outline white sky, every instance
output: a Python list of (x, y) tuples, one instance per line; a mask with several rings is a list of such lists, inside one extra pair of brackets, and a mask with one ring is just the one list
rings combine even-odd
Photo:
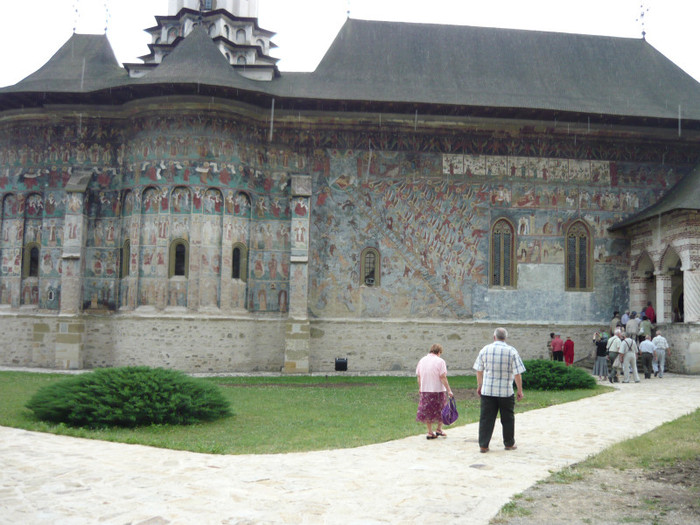
[[(281, 59), (279, 66), (282, 71), (310, 71), (315, 68), (345, 20), (349, 8), (352, 18), (529, 29), (640, 38), (643, 18), (648, 42), (700, 82), (700, 0), (336, 0), (259, 0), (259, 25), (278, 34), (273, 40), (279, 46), (272, 54)], [(167, 15), (168, 0), (0, 0), (4, 27), (0, 34), (0, 86), (14, 84), (42, 66), (70, 36), (75, 26), (78, 33), (103, 33), (106, 25), (109, 39), (120, 62), (138, 62), (137, 57), (147, 54), (149, 41), (143, 29), (156, 25), (154, 15)]]

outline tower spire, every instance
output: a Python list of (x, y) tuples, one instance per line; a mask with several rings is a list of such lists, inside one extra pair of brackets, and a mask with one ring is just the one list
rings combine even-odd
[(645, 24), (645, 15), (649, 12), (649, 8), (646, 8), (643, 1), (640, 6), (640, 12), (639, 17), (635, 20), (640, 23), (642, 39), (645, 40), (646, 33)]

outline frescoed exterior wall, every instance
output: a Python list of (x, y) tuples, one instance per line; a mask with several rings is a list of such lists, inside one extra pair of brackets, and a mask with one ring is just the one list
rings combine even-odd
[[(211, 111), (190, 101), (174, 112), (145, 108), (129, 118), (63, 117), (61, 123), (32, 120), (0, 124), (0, 190), (2, 201), (0, 307), (3, 324), (14, 323), (18, 312), (91, 316), (79, 349), (86, 367), (138, 361), (139, 354), (155, 365), (201, 363), (196, 343), (175, 328), (166, 333), (158, 328), (183, 315), (199, 319), (228, 319), (234, 330), (217, 323), (213, 371), (261, 369), (250, 356), (265, 329), (265, 340), (282, 347), (265, 350), (265, 366), (285, 367), (285, 330), (292, 303), (295, 318), (309, 318), (306, 362), (312, 367), (330, 367), (332, 352), (348, 352), (354, 329), (366, 340), (383, 337), (382, 319), (397, 329), (384, 345), (393, 357), (374, 361), (373, 366), (395, 368), (401, 356), (400, 325), (410, 319), (438, 337), (441, 322), (457, 323), (460, 341), (483, 331), (481, 323), (546, 323), (593, 326), (607, 321), (612, 311), (630, 303), (630, 244), (622, 234), (607, 231), (612, 224), (654, 202), (700, 160), (699, 152), (629, 139), (622, 143), (595, 136), (575, 141), (515, 127), (488, 133), (465, 124), (459, 133), (431, 129), (380, 133), (342, 124), (299, 130), (289, 123), (279, 127), (270, 141), (265, 124), (233, 110)], [(584, 291), (567, 290), (567, 230), (578, 220), (590, 231), (590, 283)], [(516, 274), (512, 286), (492, 285), (491, 229), (502, 218), (514, 227), (512, 258)], [(138, 335), (124, 336), (132, 321), (137, 328), (159, 334), (151, 344), (180, 347), (193, 361), (162, 357), (164, 350), (141, 348)], [(12, 356), (26, 365), (51, 366), (47, 343), (33, 343), (35, 350), (18, 358), (22, 351), (13, 345)], [(292, 177), (300, 175), (311, 180), (310, 194), (294, 195), (291, 188)], [(366, 279), (368, 251), (377, 255), (377, 279)], [(70, 186), (77, 172), (87, 174), (85, 189)], [(541, 342), (531, 341), (522, 353), (538, 355)], [(45, 333), (61, 335), (59, 317)], [(110, 326), (119, 332), (120, 342), (109, 343)], [(31, 247), (39, 249), (35, 267), (31, 263)], [(107, 323), (89, 333), (97, 318)], [(38, 342), (44, 325), (33, 327)], [(335, 335), (325, 328), (342, 326)]]
[[(606, 231), (614, 222), (656, 201), (664, 189), (674, 184), (688, 168), (621, 162), (483, 155), (463, 155), (375, 151), (370, 153), (350, 150), (329, 150), (321, 169), (314, 172), (316, 191), (312, 229), (312, 266), (310, 310), (316, 317), (465, 319), (469, 318), (520, 321), (532, 321), (547, 318), (560, 321), (592, 321), (605, 319), (618, 304), (628, 304), (627, 273), (630, 265), (627, 241)], [(593, 235), (594, 290), (590, 292), (569, 292), (565, 291), (564, 260), (566, 227), (577, 219), (586, 222)], [(489, 243), (491, 226), (500, 218), (506, 218), (514, 225), (518, 283), (515, 289), (502, 289), (489, 286)], [(376, 290), (363, 284), (359, 274), (359, 255), (366, 245), (378, 249), (382, 256), (381, 285)]]

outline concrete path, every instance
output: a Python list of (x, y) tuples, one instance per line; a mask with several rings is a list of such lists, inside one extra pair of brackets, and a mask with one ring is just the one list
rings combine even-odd
[(451, 523), (486, 524), (510, 498), (557, 470), (597, 453), (612, 444), (636, 436), (700, 407), (700, 377), (668, 375), (663, 379), (642, 380), (639, 384), (622, 384), (614, 393), (516, 415), (517, 451), (503, 451), (498, 423), (489, 454), (479, 454), (476, 423), (447, 430), (448, 437), (427, 441), (423, 434), (392, 442), (352, 449), (293, 454), (229, 456), (207, 455), (65, 437), (0, 427), (0, 524), (72, 524), (376, 524)]

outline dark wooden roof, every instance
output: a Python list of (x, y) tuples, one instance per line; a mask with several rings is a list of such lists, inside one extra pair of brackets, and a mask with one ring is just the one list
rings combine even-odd
[(163, 83), (200, 84), (233, 87), (242, 87), (238, 81), (247, 80), (237, 74), (202, 26), (196, 26), (187, 37), (180, 42), (171, 53), (164, 57), (160, 65), (147, 73), (144, 77), (132, 80), (134, 84), (158, 84)]
[(1, 89), (0, 95), (4, 92), (38, 92), (85, 93), (121, 85), (129, 80), (128, 74), (119, 64), (108, 40), (106, 35), (95, 35), (73, 34), (69, 39), (51, 58), (47, 63), (38, 70), (13, 86)]
[(311, 73), (285, 73), (271, 81), (253, 81), (237, 74), (202, 28), (189, 33), (163, 62), (142, 78), (132, 79), (119, 67), (105, 36), (75, 35), (41, 69), (15, 85), (0, 90), (0, 109), (69, 102), (67, 93), (90, 93), (90, 97), (75, 97), (75, 101), (116, 104), (139, 97), (192, 92), (192, 85), (197, 84), (197, 93), (244, 99), (265, 106), (276, 96), (281, 107), (337, 109), (412, 111), (419, 108), (421, 113), (482, 115), (536, 118), (540, 114), (552, 119), (561, 114), (595, 116), (597, 120), (633, 122), (650, 125), (674, 126), (680, 112), (684, 127), (700, 128), (700, 84), (642, 39), (636, 39), (462, 26), (347, 20), (316, 70)]
[(314, 73), (295, 82), (296, 91), (306, 96), (328, 98), (536, 109), (655, 118), (677, 118), (680, 104), (682, 118), (700, 119), (700, 84), (642, 39), (636, 39), (462, 26), (365, 21), (348, 19)]
[(687, 175), (674, 186), (656, 203), (618, 223), (614, 224), (610, 229), (612, 231), (623, 229), (647, 220), (673, 211), (682, 210), (700, 210), (700, 165), (698, 165)]

